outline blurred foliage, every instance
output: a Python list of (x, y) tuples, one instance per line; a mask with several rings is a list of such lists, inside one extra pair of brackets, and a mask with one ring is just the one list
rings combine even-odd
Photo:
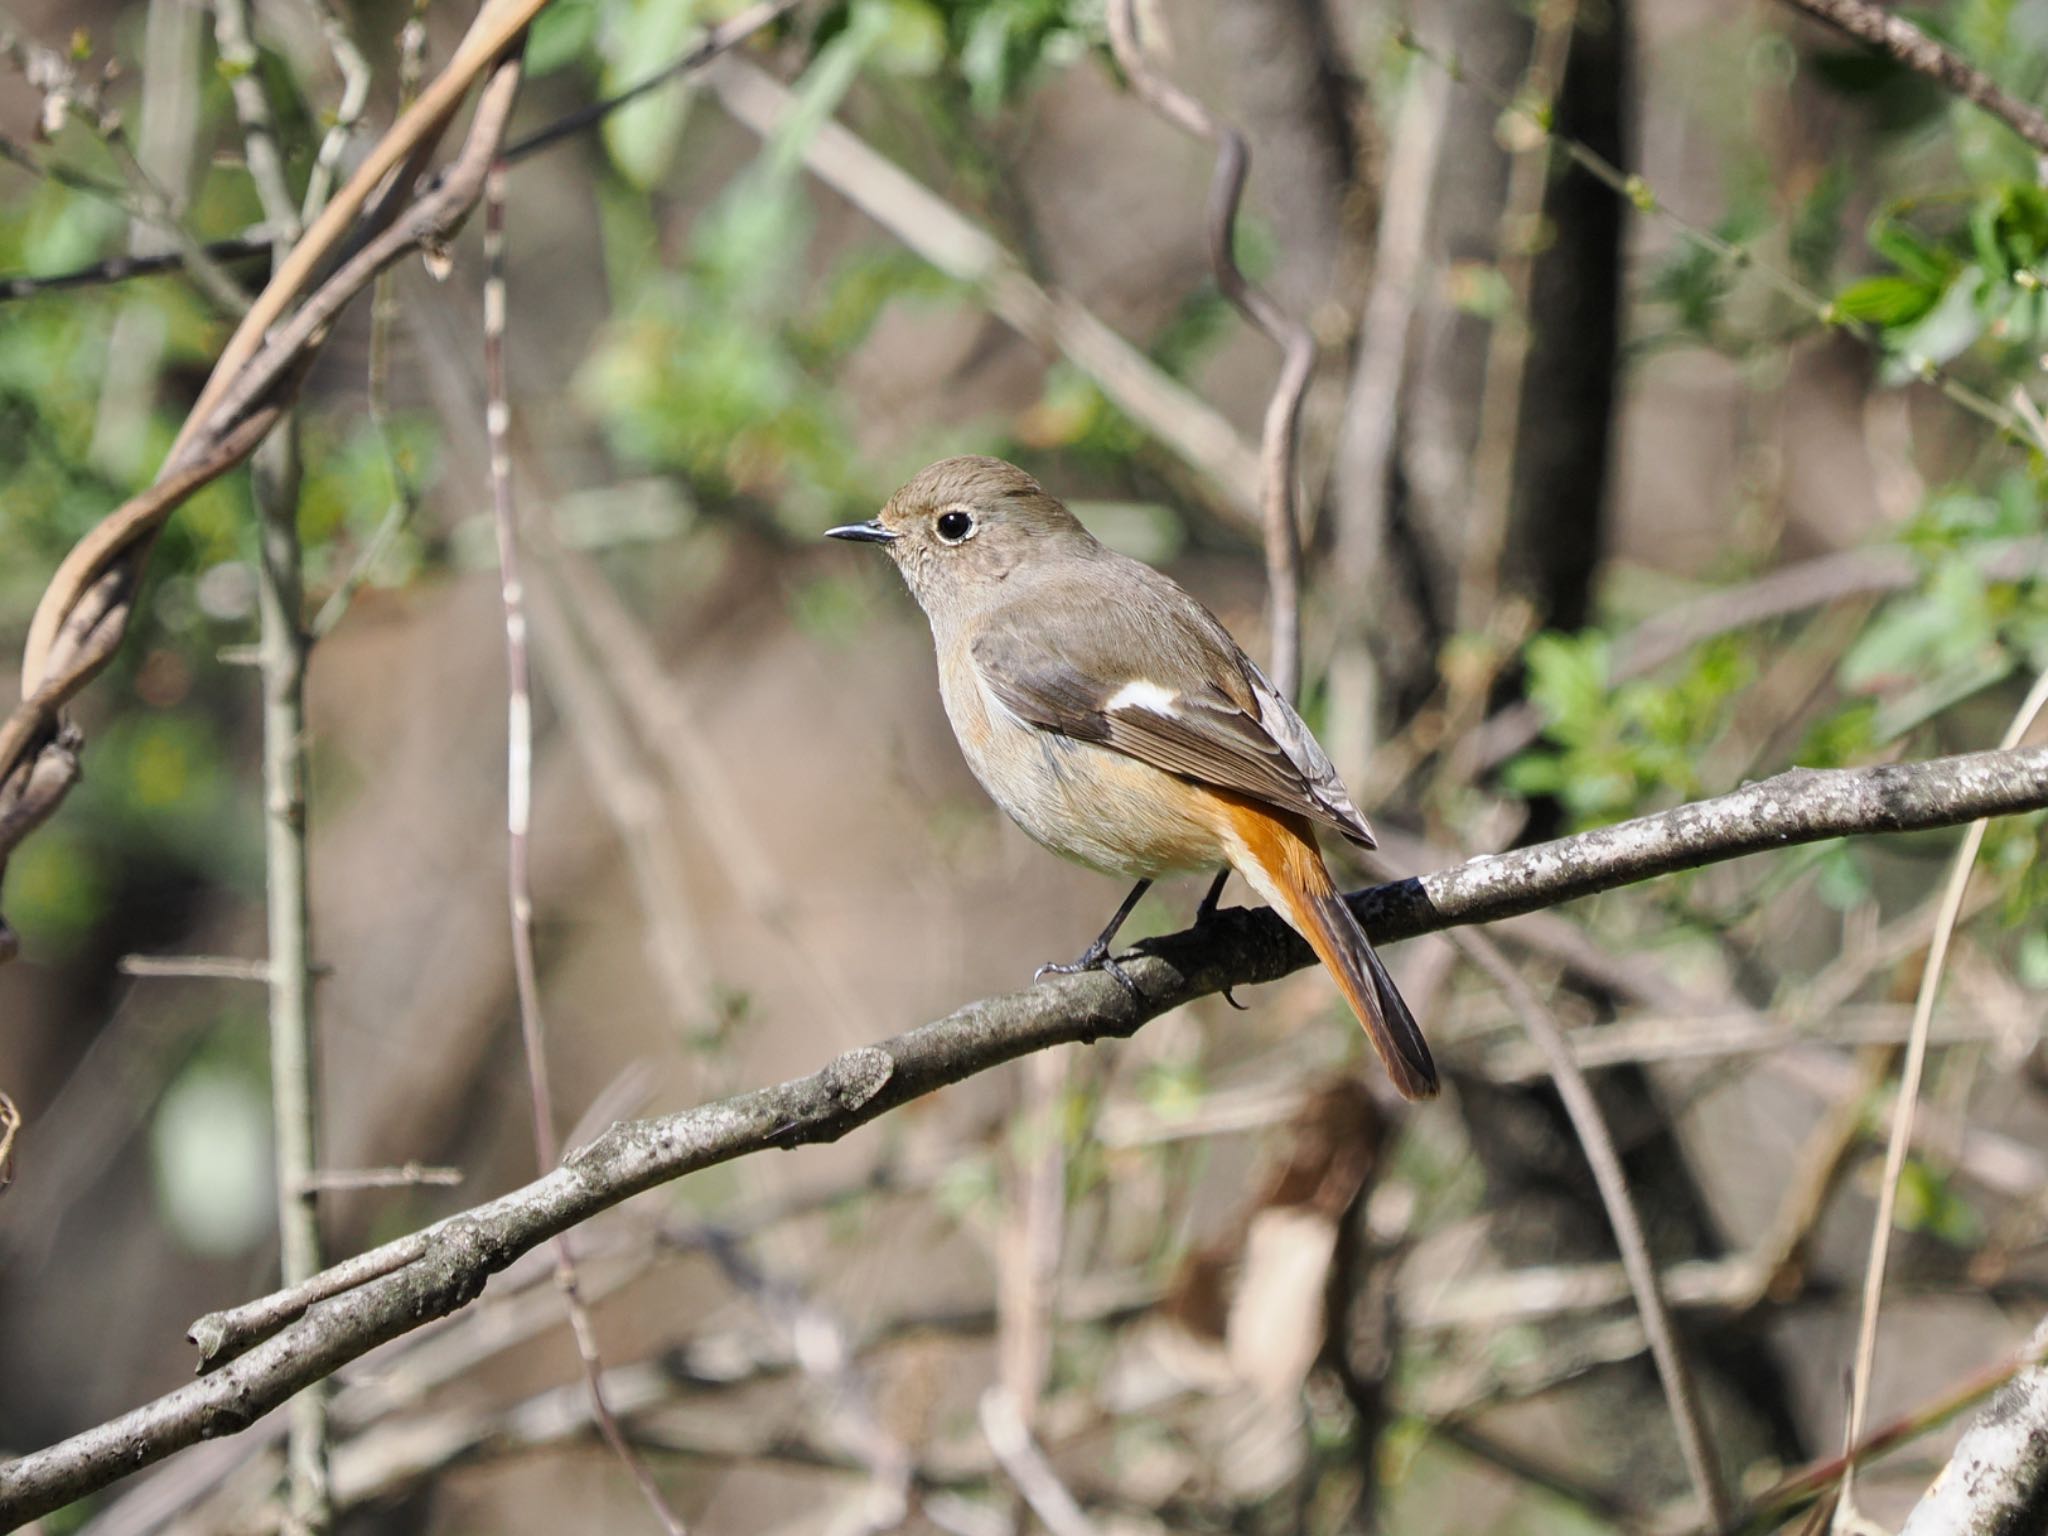
[[(2048, 195), (2038, 183), (2035, 155), (2006, 127), (1872, 50), (1850, 45), (1807, 54), (1805, 83), (1833, 96), (1875, 137), (1879, 153), (1861, 162), (1833, 161), (1788, 176), (1753, 147), (1731, 156), (1727, 206), (1711, 229), (1739, 252), (1735, 260), (1675, 239), (1642, 278), (1637, 357), (1688, 346), (1718, 352), (1767, 379), (1783, 379), (1793, 345), (1846, 325), (1876, 348), (1881, 385), (1907, 389), (1938, 364), (1995, 402), (2038, 391), (2048, 339)], [(1805, 713), (1784, 757), (1744, 767), (1835, 766), (1992, 744), (2026, 679), (2048, 667), (2048, 589), (2040, 580), (1990, 581), (1987, 556), (2015, 540), (2041, 539), (2048, 443), (2000, 444), (1986, 423), (1983, 450), (1930, 489), (1916, 515), (1883, 536), (1913, 551), (1923, 568), (1915, 586), (1883, 601), (1840, 650), (1826, 695)], [(1508, 764), (1503, 781), (1516, 794), (1553, 799), (1577, 826), (1609, 821), (1681, 798), (1731, 789), (1700, 774), (1750, 686), (1802, 638), (1800, 620), (1719, 637), (1651, 676), (1616, 682), (1608, 664), (1629, 616), (1576, 635), (1536, 635), (1522, 652), (1529, 695), (1545, 714), (1544, 742)], [(2002, 0), (1967, 0), (1912, 18), (2029, 101), (2048, 77), (2048, 13)], [(1774, 98), (1758, 84), (1799, 65), (1775, 32), (1719, 44), (1724, 56), (1691, 72), (1729, 121)], [(1846, 909), (1873, 896), (1863, 861), (1853, 845), (1825, 844), (1804, 861), (1824, 902)], [(1992, 863), (2009, 893), (2042, 885), (2038, 827), (2029, 820), (2000, 828), (2007, 852)], [(1833, 298), (1809, 311), (1764, 277), (1764, 268)], [(1997, 689), (2002, 703), (1956, 728), (1965, 706)], [(1750, 559), (1733, 547), (1725, 581), (1744, 580)], [(2048, 946), (2034, 946), (2034, 963), (2048, 974)], [(2029, 909), (2010, 901), (2009, 922)]]
[(1529, 697), (1544, 711), (1550, 747), (1527, 752), (1507, 765), (1507, 785), (1521, 795), (1556, 797), (1581, 825), (1619, 819), (1648, 801), (1694, 798), (1703, 791), (1696, 771), (1699, 752), (1725, 720), (1732, 700), (1754, 675), (1754, 661), (1741, 641), (1728, 636), (1697, 648), (1680, 676), (1670, 681), (1635, 680), (1615, 685), (1610, 677), (1610, 643), (1605, 633), (1591, 631), (1575, 636), (1548, 634), (1533, 639), (1525, 652)]

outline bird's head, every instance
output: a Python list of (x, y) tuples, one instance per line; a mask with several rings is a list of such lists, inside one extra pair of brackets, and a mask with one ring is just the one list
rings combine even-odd
[(1067, 552), (1087, 553), (1098, 547), (1081, 523), (1026, 472), (1000, 459), (963, 455), (929, 465), (893, 495), (875, 519), (828, 530), (827, 537), (882, 544), (895, 561), (917, 602), (937, 620), (984, 599), (1028, 564)]

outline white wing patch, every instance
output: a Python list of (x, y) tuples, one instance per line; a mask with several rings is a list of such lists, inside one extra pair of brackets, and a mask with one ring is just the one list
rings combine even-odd
[(1161, 715), (1175, 715), (1178, 695), (1175, 691), (1147, 680), (1135, 680), (1125, 684), (1105, 702), (1102, 708), (1105, 713), (1130, 708), (1142, 708)]

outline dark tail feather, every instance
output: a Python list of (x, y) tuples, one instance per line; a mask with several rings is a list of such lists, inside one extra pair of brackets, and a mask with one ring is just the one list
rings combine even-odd
[[(1401, 1059), (1413, 1075), (1414, 1089), (1408, 1096), (1423, 1098), (1435, 1096), (1439, 1088), (1439, 1080), (1430, 1050), (1420, 1028), (1377, 953), (1359, 927), (1358, 937), (1389, 1038)], [(1381, 1055), (1389, 1055), (1382, 1046)]]
[(1217, 793), (1221, 827), (1232, 844), (1231, 863), (1306, 940), (1343, 991), (1399, 1093), (1411, 1100), (1433, 1097), (1438, 1090), (1437, 1072), (1422, 1033), (1357, 921), (1335, 887), (1306, 819)]

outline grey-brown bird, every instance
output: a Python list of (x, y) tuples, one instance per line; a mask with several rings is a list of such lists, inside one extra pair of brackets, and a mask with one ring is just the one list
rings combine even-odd
[(1102, 967), (1136, 992), (1109, 952), (1115, 933), (1153, 880), (1168, 874), (1232, 867), (1300, 933), (1335, 978), (1401, 1094), (1412, 1099), (1434, 1095), (1438, 1077), (1422, 1032), (1329, 874), (1314, 833), (1323, 826), (1368, 849), (1374, 836), (1309, 729), (1209, 611), (1168, 576), (1104, 546), (1029, 474), (997, 458), (959, 456), (930, 465), (895, 494), (875, 520), (829, 530), (828, 536), (885, 545), (932, 626), (945, 707), (968, 765), (997, 804), (1038, 843), (1089, 868), (1138, 882), (1101, 935), (1066, 971)]

